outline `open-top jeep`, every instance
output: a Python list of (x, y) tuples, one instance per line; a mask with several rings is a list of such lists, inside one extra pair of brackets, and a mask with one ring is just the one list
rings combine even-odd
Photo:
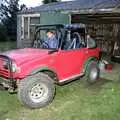
[[(33, 48), (29, 48), (19, 49), (2, 53), (0, 56), (0, 84), (4, 87), (11, 91), (17, 90), (19, 99), (26, 107), (33, 108), (39, 108), (43, 107), (47, 105), (53, 100), (55, 93), (55, 84), (61, 85), (61, 84), (69, 82), (78, 78), (82, 76), (86, 76), (86, 80), (90, 83), (93, 83), (99, 79), (99, 69), (98, 65), (100, 49), (96, 47), (95, 41), (93, 39), (89, 39), (87, 38), (86, 29), (84, 24), (81, 24), (77, 25), (42, 25), (36, 26), (35, 39), (34, 39), (32, 44)], [(56, 33), (57, 42), (58, 44), (56, 48), (50, 48), (48, 44), (47, 45), (45, 41), (46, 39), (46, 32), (49, 30), (54, 30)]]

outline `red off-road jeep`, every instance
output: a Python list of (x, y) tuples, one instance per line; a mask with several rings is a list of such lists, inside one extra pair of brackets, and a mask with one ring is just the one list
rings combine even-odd
[[(0, 57), (0, 84), (2, 85), (10, 91), (12, 91), (17, 90), (19, 99), (26, 107), (33, 108), (39, 108), (43, 107), (47, 105), (53, 100), (55, 93), (55, 84), (60, 85), (69, 82), (78, 78), (82, 76), (86, 76), (88, 83), (92, 83), (99, 79), (99, 69), (98, 65), (100, 49), (96, 47), (95, 41), (92, 39), (87, 39), (86, 31), (85, 26), (84, 24), (80, 24), (78, 25), (44, 25), (36, 26), (35, 38), (32, 44), (33, 48), (27, 48), (10, 51), (1, 54)], [(46, 37), (46, 32), (49, 30), (54, 30), (56, 33), (56, 37), (58, 41), (58, 44), (56, 48), (50, 48), (48, 47), (50, 46), (45, 43)]]

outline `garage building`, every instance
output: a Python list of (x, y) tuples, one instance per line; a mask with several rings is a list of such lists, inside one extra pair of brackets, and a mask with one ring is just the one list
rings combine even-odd
[[(19, 13), (18, 14), (17, 19), (18, 17), (17, 40), (17, 47), (19, 48), (26, 47), (30, 47), (32, 41), (34, 37), (34, 31), (35, 27), (34, 26), (38, 24), (44, 25), (49, 24), (77, 24), (82, 23), (86, 24), (87, 28), (87, 31), (97, 42), (102, 51), (107, 52), (107, 54), (111, 54), (112, 53), (118, 55), (120, 56), (120, 6), (120, 0), (74, 0), (76, 1), (63, 2), (59, 2), (51, 3), (39, 6), (25, 10)], [(114, 53), (113, 53), (113, 49), (114, 49)]]

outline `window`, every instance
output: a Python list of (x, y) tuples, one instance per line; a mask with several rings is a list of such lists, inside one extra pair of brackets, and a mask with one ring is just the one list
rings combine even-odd
[(65, 38), (65, 39), (63, 43), (62, 49), (70, 50), (71, 49), (78, 49), (82, 47), (85, 47), (85, 38), (82, 34), (82, 32), (76, 31), (66, 31)]
[(33, 39), (35, 27), (32, 25), (40, 24), (40, 14), (31, 14), (27, 15), (23, 15), (22, 20), (22, 33), (21, 31), (22, 35), (21, 35), (23, 39), (28, 40), (32, 40)]

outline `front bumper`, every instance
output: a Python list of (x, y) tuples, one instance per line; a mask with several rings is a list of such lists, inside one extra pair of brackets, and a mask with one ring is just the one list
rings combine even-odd
[(11, 83), (9, 79), (6, 79), (2, 77), (0, 77), (0, 84), (4, 86), (6, 88), (11, 88), (12, 84), (11, 86)]
[[(12, 66), (12, 58), (11, 60), (8, 56), (2, 55), (0, 55), (0, 85), (1, 83), (4, 87), (12, 89), (15, 89), (15, 81), (13, 77)], [(4, 64), (2, 63), (7, 62), (7, 68), (4, 68)]]

